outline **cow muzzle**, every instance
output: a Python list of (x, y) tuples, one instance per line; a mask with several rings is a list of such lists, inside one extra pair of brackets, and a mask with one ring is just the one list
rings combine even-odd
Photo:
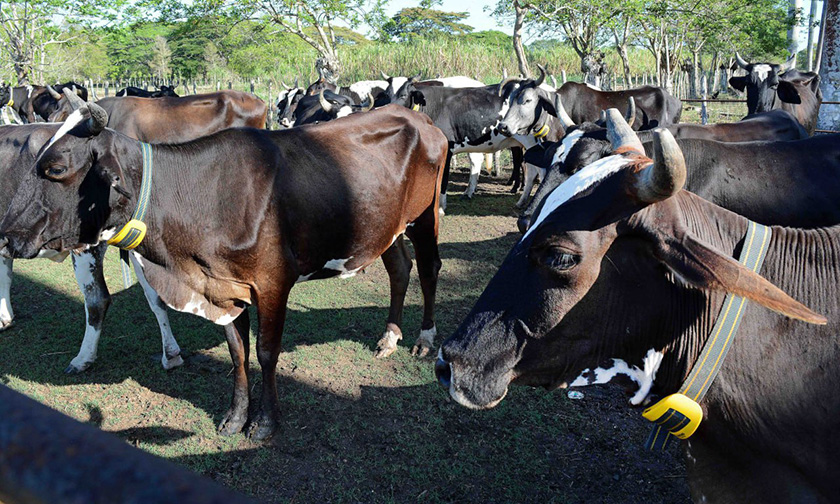
[(439, 384), (447, 390), (451, 387), (451, 365), (442, 356), (442, 351), (439, 351), (438, 357), (435, 366), (435, 374)]
[(507, 393), (507, 385), (510, 380), (506, 380), (500, 391), (494, 386), (481, 386), (469, 385), (459, 382), (473, 382), (476, 378), (463, 372), (459, 374), (460, 380), (457, 384), (453, 371), (453, 365), (444, 358), (440, 349), (435, 366), (435, 373), (439, 384), (446, 389), (454, 400), (461, 405), (470, 409), (480, 410), (493, 408), (503, 400)]

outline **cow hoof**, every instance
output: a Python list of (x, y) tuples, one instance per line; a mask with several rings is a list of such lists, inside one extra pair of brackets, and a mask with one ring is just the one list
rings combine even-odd
[(440, 208), (439, 209), (439, 216), (443, 217), (443, 216), (447, 215), (445, 213), (445, 211), (442, 207)]
[(402, 335), (398, 329), (394, 330), (389, 328), (377, 343), (377, 348), (374, 356), (378, 359), (385, 358), (394, 353), (397, 349), (397, 342), (402, 339)]
[(474, 195), (474, 193), (463, 193), (462, 195), (462, 199), (472, 200)]
[(437, 333), (436, 330), (436, 325), (431, 328), (426, 330), (421, 330), (420, 334), (417, 339), (412, 349), (412, 355), (421, 358), (426, 357), (434, 347), (434, 340)]
[(14, 320), (12, 320), (7, 322), (3, 321), (0, 321), (0, 332), (4, 331), (14, 326)]
[(242, 431), (247, 421), (247, 415), (236, 412), (231, 408), (224, 416), (218, 427), (219, 434), (226, 436), (233, 435)]
[(253, 441), (264, 441), (269, 439), (277, 431), (277, 424), (276, 420), (266, 413), (260, 411), (255, 419), (251, 423), (248, 430), (248, 437)]
[(85, 371), (89, 365), (77, 366), (72, 363), (65, 368), (64, 373), (69, 375), (78, 374), (79, 374)]
[(168, 371), (174, 369), (183, 365), (184, 363), (183, 359), (180, 354), (174, 355), (176, 356), (166, 358), (165, 356), (161, 358), (161, 362), (164, 369)]

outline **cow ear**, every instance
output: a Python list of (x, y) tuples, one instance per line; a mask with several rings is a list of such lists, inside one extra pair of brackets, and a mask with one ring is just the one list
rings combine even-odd
[(798, 91), (793, 83), (784, 80), (780, 80), (777, 89), (777, 94), (780, 100), (787, 103), (797, 104), (801, 104), (801, 98)]
[(661, 240), (657, 252), (660, 260), (685, 283), (700, 289), (723, 291), (747, 298), (785, 316), (814, 324), (825, 325), (828, 319), (814, 312), (789, 296), (764, 278), (733, 259), (724, 255), (696, 239), (688, 233), (678, 237), (670, 236)]
[(410, 106), (416, 105), (425, 106), (426, 104), (425, 95), (420, 91), (416, 90), (411, 92), (410, 99)]
[(123, 172), (122, 167), (117, 157), (110, 152), (97, 152), (93, 168), (99, 177), (111, 186), (119, 194), (127, 198), (131, 198), (132, 194), (125, 186), (123, 182)]
[(555, 104), (553, 99), (549, 99), (548, 97), (543, 95), (543, 93), (539, 93), (539, 102), (547, 113), (555, 117), (558, 117), (557, 108), (556, 110)]
[(739, 77), (733, 77), (729, 79), (729, 83), (732, 87), (741, 92), (745, 90), (747, 83), (747, 76), (741, 76)]

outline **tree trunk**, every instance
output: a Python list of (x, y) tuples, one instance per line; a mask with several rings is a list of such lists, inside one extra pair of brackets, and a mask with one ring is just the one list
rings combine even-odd
[[(823, 7), (825, 11), (824, 22), (821, 28), (825, 34), (822, 58), (822, 66), (820, 70), (821, 88), (824, 101), (840, 101), (840, 0), (825, 0)], [(817, 129), (840, 131), (840, 106), (834, 105), (825, 105), (820, 108)]]
[(824, 50), (824, 46), (826, 31), (827, 14), (828, 10), (827, 5), (827, 0), (824, 0), (823, 4), (823, 8), (820, 26), (820, 33), (818, 41), (816, 56), (816, 61), (814, 67), (814, 71), (819, 73), (821, 70), (821, 63)]
[(516, 15), (513, 34), (513, 44), (518, 63), (519, 71), (525, 78), (531, 78), (531, 75), (526, 57), (522, 40), (522, 35), (526, 11), (527, 10), (520, 5), (518, 0), (514, 0), (515, 15)]
[(795, 57), (799, 51), (800, 45), (801, 19), (802, 21), (801, 13), (803, 5), (803, 0), (789, 0), (789, 12), (794, 18), (794, 24), (788, 31), (788, 47), (789, 53)]
[(632, 87), (631, 78), (631, 73), (627, 45), (626, 43), (616, 47), (622, 62), (623, 69), (624, 75), (625, 87), (630, 88)]
[(691, 98), (698, 98), (699, 94), (700, 84), (699, 86), (701, 60), (700, 62), (700, 48), (692, 50), (692, 55), (691, 66), (689, 72), (689, 93)]
[(818, 0), (811, 0), (811, 5), (808, 24), (807, 50), (806, 54), (807, 64), (807, 70), (812, 72), (814, 60), (813, 56), (814, 50), (814, 36), (815, 34), (814, 25), (816, 21), (818, 6)]

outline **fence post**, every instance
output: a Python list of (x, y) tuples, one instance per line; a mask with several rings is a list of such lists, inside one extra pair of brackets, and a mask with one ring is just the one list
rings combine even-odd
[(702, 94), (701, 112), (700, 115), (701, 120), (701, 124), (705, 125), (708, 124), (708, 120), (707, 99), (707, 79), (704, 73), (701, 78)]
[(196, 85), (196, 81), (194, 80), (192, 84), (193, 92), (193, 94), (197, 94)]

